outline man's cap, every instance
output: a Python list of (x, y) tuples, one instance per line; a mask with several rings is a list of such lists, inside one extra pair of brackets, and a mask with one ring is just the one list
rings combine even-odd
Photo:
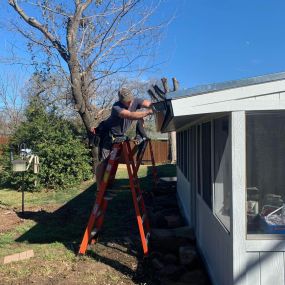
[(118, 91), (118, 96), (120, 101), (123, 102), (128, 102), (133, 100), (133, 98), (134, 98), (132, 93), (130, 89), (124, 87), (122, 88)]

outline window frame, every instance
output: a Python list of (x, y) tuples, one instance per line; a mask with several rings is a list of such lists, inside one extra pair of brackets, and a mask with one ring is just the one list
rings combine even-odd
[[(285, 234), (268, 234), (260, 233), (262, 234), (254, 233), (248, 233), (247, 227), (248, 225), (247, 220), (246, 216), (245, 222), (246, 243), (246, 247), (247, 251), (285, 251)], [(281, 112), (285, 113), (285, 110), (257, 110), (245, 111), (244, 142), (245, 140), (245, 181), (244, 190), (245, 202), (247, 202), (247, 157), (248, 153), (247, 146), (247, 119), (248, 115), (254, 115), (260, 113), (274, 113)], [(275, 248), (272, 244), (274, 240), (276, 244)], [(245, 206), (245, 217), (247, 210)]]

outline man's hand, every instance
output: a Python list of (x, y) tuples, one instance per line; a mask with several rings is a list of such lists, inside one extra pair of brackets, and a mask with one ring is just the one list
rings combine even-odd
[(143, 100), (142, 105), (141, 103), (141, 107), (150, 108), (151, 108), (152, 104), (152, 102), (148, 100)]
[(153, 114), (153, 110), (152, 109), (148, 109), (147, 111), (148, 115), (152, 115)]

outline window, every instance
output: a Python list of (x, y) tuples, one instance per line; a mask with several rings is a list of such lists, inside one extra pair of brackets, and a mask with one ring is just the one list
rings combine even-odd
[(228, 230), (230, 230), (230, 221), (231, 189), (232, 189), (231, 184), (231, 143), (229, 127), (229, 117), (227, 116), (221, 118), (215, 119), (213, 123), (214, 125), (214, 212), (219, 219)]
[(246, 120), (246, 165), (247, 169), (246, 173), (247, 177), (247, 232), (250, 234), (285, 234), (285, 111), (269, 111), (265, 112), (253, 112), (247, 113)]
[(177, 165), (181, 170), (181, 132), (179, 132), (176, 134), (177, 138)]
[(184, 163), (183, 172), (184, 176), (188, 179), (188, 166), (190, 162), (189, 163), (188, 156), (188, 146), (189, 144), (188, 131), (184, 131), (183, 134), (184, 132), (183, 143), (183, 159)]
[(201, 139), (201, 127), (199, 124), (197, 127), (197, 136), (196, 140), (197, 150), (196, 154), (197, 168), (197, 190), (200, 195), (201, 195), (201, 147), (200, 143)]
[(184, 154), (185, 148), (185, 133), (183, 130), (181, 133), (182, 136), (181, 141), (180, 147), (181, 145), (181, 170), (184, 175), (185, 170), (184, 172), (185, 164), (185, 152)]
[(190, 130), (185, 130), (187, 131), (182, 131), (178, 133), (177, 134), (177, 165), (182, 173), (183, 173), (185, 177), (189, 180), (189, 146), (190, 148), (189, 134)]
[(209, 207), (212, 209), (212, 189), (211, 168), (211, 122), (207, 122), (207, 123), (202, 124), (202, 128), (201, 130), (202, 134), (201, 141), (202, 139), (201, 146), (202, 150), (201, 155), (202, 155), (201, 159), (202, 165), (201, 171), (202, 169), (202, 183), (201, 181), (202, 189), (202, 194), (203, 198)]

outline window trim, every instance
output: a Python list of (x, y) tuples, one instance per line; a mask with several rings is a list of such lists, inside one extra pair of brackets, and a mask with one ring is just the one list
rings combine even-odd
[[(257, 234), (259, 233), (251, 234), (247, 234), (247, 223), (246, 206), (245, 208), (245, 223), (244, 228), (245, 226), (246, 240), (246, 250), (250, 252), (251, 251), (285, 251), (285, 234)], [(245, 177), (244, 194), (245, 202), (247, 202), (247, 145), (247, 116), (265, 113), (274, 113), (281, 112), (285, 113), (285, 110), (256, 110), (254, 111), (245, 111), (245, 124), (244, 129), (245, 155)], [(273, 240), (276, 245), (275, 246), (272, 244)]]

